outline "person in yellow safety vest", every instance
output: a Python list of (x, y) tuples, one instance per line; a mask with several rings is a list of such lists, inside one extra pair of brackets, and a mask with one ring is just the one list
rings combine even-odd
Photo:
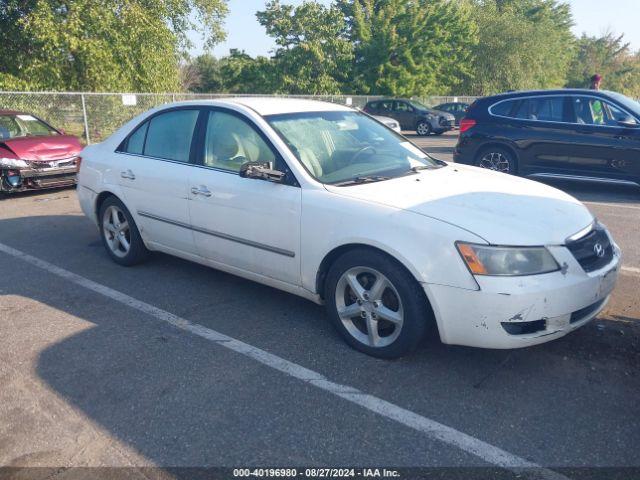
[[(593, 121), (595, 125), (600, 125), (604, 124), (604, 111), (602, 102), (596, 100), (592, 102)], [(602, 81), (602, 76), (598, 74), (592, 75), (590, 89), (598, 91), (600, 89)]]

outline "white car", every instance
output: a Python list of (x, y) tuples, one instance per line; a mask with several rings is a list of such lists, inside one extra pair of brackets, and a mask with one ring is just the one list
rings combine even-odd
[(372, 115), (372, 117), (398, 133), (402, 133), (401, 132), (400, 124), (395, 120), (389, 117), (380, 116), (374, 115)]
[(524, 347), (556, 339), (587, 323), (602, 310), (616, 284), (621, 252), (605, 228), (573, 197), (543, 184), (495, 172), (434, 160), (397, 134), (363, 114), (345, 106), (305, 100), (258, 98), (238, 98), (164, 105), (135, 118), (102, 143), (84, 148), (77, 191), (83, 212), (97, 224), (108, 254), (119, 264), (132, 265), (144, 259), (149, 251), (160, 251), (226, 271), (325, 304), (331, 320), (349, 344), (367, 354), (387, 358), (399, 357), (417, 346), (432, 326), (444, 343), (492, 348)]

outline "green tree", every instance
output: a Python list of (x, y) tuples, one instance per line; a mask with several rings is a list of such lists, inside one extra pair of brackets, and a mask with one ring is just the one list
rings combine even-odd
[(188, 89), (198, 93), (259, 93), (266, 94), (276, 92), (274, 61), (262, 56), (253, 58), (244, 52), (236, 49), (231, 49), (229, 55), (218, 59), (210, 54), (202, 54), (183, 67), (183, 71), (190, 70), (190, 75), (196, 79)]
[(562, 87), (565, 81), (573, 55), (574, 37), (571, 31), (572, 17), (568, 4), (552, 0), (470, 0), (478, 30), (478, 42), (472, 49), (472, 69), (474, 73), (464, 85), (464, 92), (474, 95), (484, 95), (509, 90)]
[(403, 95), (407, 96), (450, 93), (455, 91), (471, 73), (469, 69), (469, 53), (476, 41), (476, 30), (471, 18), (470, 5), (446, 0), (337, 0), (337, 4), (347, 20), (349, 37), (355, 50), (352, 85), (358, 93), (373, 94)]
[(600, 37), (595, 37), (583, 35), (577, 42), (576, 54), (571, 65), (567, 82), (568, 87), (585, 88), (589, 87), (591, 77), (596, 73), (603, 75), (603, 88), (620, 92), (635, 98), (640, 98), (640, 52), (632, 52), (629, 43), (624, 42), (624, 35), (615, 35), (610, 31)]
[(274, 75), (274, 66), (272, 61), (266, 57), (260, 56), (253, 58), (244, 52), (236, 49), (231, 49), (230, 54), (220, 60), (220, 74), (223, 79), (223, 87), (226, 92), (233, 93), (261, 93), (266, 94), (275, 92), (276, 86)]
[(329, 94), (340, 93), (350, 78), (350, 69), (353, 57), (353, 47), (346, 35), (346, 23), (340, 10), (334, 5), (326, 7), (314, 1), (307, 1), (296, 7), (280, 4), (279, 0), (274, 0), (267, 3), (264, 11), (257, 12), (258, 21), (266, 28), (267, 34), (274, 38), (277, 45), (273, 59), (275, 73), (278, 79), (278, 91), (283, 93), (318, 94)]
[(185, 33), (195, 26), (192, 19), (202, 24), (207, 46), (223, 38), (221, 22), (227, 8), (225, 0), (4, 0), (0, 5), (0, 64), (0, 89), (19, 87), (32, 90), (147, 91), (160, 91), (175, 90), (179, 84), (178, 61), (183, 50), (190, 45)]

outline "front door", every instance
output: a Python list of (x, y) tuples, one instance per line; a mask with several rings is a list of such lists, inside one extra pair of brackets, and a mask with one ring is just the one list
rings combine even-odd
[(640, 128), (631, 126), (625, 127), (618, 122), (631, 116), (618, 106), (599, 97), (585, 96), (571, 96), (575, 148), (570, 160), (582, 175), (636, 181), (640, 176)]
[(206, 114), (206, 123), (201, 134), (202, 144), (199, 155), (199, 167), (194, 168), (189, 178), (190, 196), (190, 211), (196, 246), (200, 255), (215, 262), (274, 279), (293, 285), (300, 285), (300, 224), (301, 190), (291, 177), (284, 184), (239, 177), (240, 166), (247, 161), (269, 162), (278, 170), (286, 170), (286, 166), (275, 149), (252, 122), (236, 112), (222, 109), (209, 109)]

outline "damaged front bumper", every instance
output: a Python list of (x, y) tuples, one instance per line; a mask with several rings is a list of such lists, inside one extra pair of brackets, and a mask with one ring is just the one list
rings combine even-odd
[(429, 284), (423, 284), (434, 311), (443, 343), (486, 348), (507, 349), (531, 346), (559, 338), (584, 325), (597, 316), (604, 308), (616, 283), (621, 261), (620, 249), (614, 243), (614, 254), (611, 262), (598, 270), (586, 273), (566, 247), (547, 247), (560, 264), (567, 267), (561, 271), (540, 275), (517, 277), (476, 277), (480, 290), (469, 290), (448, 286)]
[(0, 158), (0, 192), (10, 193), (36, 189), (60, 187), (66, 186), (75, 185), (77, 180), (77, 173), (79, 166), (79, 157), (75, 156), (73, 157), (50, 161), (31, 161), (15, 159)]

